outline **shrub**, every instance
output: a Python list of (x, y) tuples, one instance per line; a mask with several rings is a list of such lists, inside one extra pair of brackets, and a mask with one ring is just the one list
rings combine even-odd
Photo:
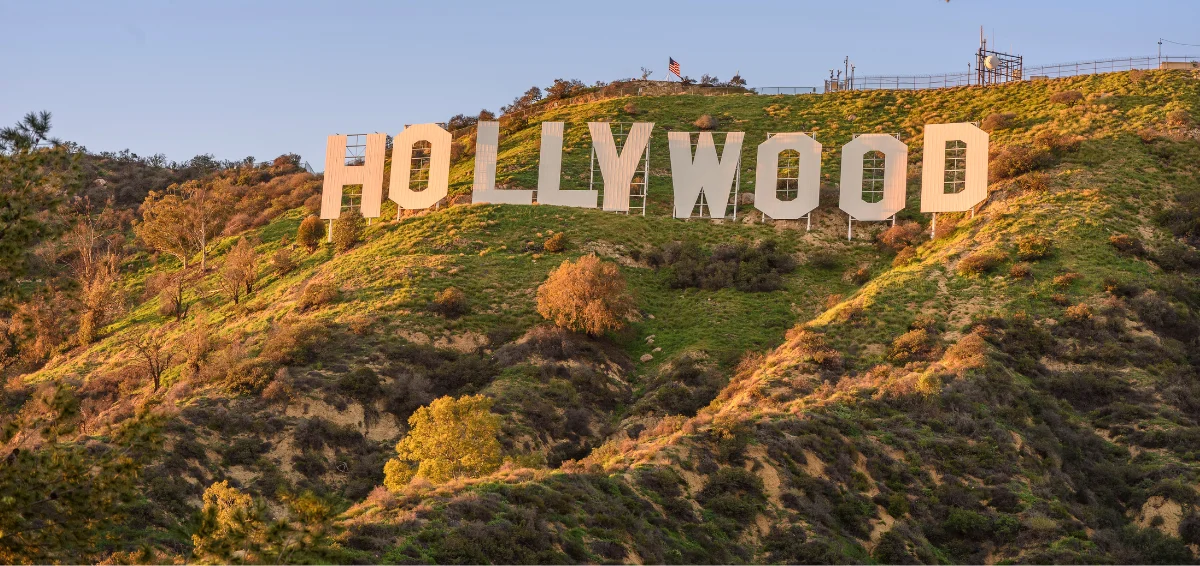
[(634, 313), (633, 300), (626, 290), (626, 283), (615, 263), (601, 261), (594, 254), (582, 257), (575, 262), (567, 260), (549, 274), (548, 279), (537, 289), (537, 307), (539, 314), (563, 328), (596, 336), (600, 335), (609, 330), (619, 330), (625, 327), (625, 319)]
[(1068, 320), (1077, 321), (1084, 321), (1092, 318), (1093, 314), (1091, 307), (1084, 303), (1080, 303), (1069, 307), (1065, 310), (1065, 315)]
[(870, 280), (870, 271), (868, 267), (861, 267), (857, 268), (852, 268), (846, 272), (843, 279), (855, 285), (862, 285)]
[(697, 119), (693, 124), (694, 126), (703, 131), (708, 131), (715, 130), (719, 125), (718, 120), (711, 115), (707, 114), (704, 114)]
[(879, 234), (878, 239), (879, 243), (893, 251), (898, 251), (915, 245), (921, 242), (925, 235), (924, 229), (918, 224), (910, 221), (898, 224), (890, 227)]
[(982, 251), (973, 253), (961, 259), (956, 268), (957, 273), (961, 276), (977, 276), (992, 270), (1005, 260), (1005, 255), (1001, 253), (992, 251)]
[(1039, 148), (1055, 155), (1061, 155), (1072, 152), (1078, 149), (1080, 143), (1078, 139), (1072, 136), (1048, 130), (1045, 130), (1034, 136), (1034, 145)]
[(259, 395), (272, 380), (276, 368), (271, 362), (263, 358), (256, 358), (242, 359), (233, 365), (226, 377), (224, 384), (227, 391), (235, 395)]
[(827, 249), (820, 249), (808, 254), (807, 263), (816, 268), (826, 270), (836, 268), (839, 262), (837, 254)]
[(1120, 252), (1138, 257), (1144, 257), (1146, 254), (1146, 250), (1140, 239), (1124, 234), (1115, 234), (1109, 237), (1109, 244)]
[(293, 388), (286, 368), (280, 368), (276, 373), (275, 377), (263, 390), (261, 396), (263, 400), (269, 403), (280, 403), (286, 405), (293, 395)]
[(1049, 187), (1049, 176), (1041, 172), (1034, 172), (1021, 176), (1017, 181), (1017, 186), (1021, 191), (1037, 193), (1041, 193), (1047, 191)]
[(1166, 121), (1168, 127), (1177, 128), (1187, 128), (1192, 122), (1192, 118), (1189, 112), (1185, 110), (1176, 110), (1167, 114)]
[(501, 447), (497, 437), (500, 430), (500, 417), (490, 412), (494, 400), (481, 395), (458, 397), (443, 397), (435, 400), (428, 406), (417, 409), (409, 419), (410, 432), (396, 446), (396, 464), (388, 463), (385, 467), (385, 483), (390, 487), (400, 484), (406, 471), (405, 463), (416, 463), (415, 475), (436, 482), (444, 482), (454, 478), (483, 476), (499, 468), (501, 461)]
[(1060, 104), (1071, 106), (1075, 105), (1084, 100), (1084, 96), (1080, 91), (1074, 90), (1069, 91), (1061, 91), (1052, 94), (1049, 99), (1051, 103)]
[(899, 337), (892, 343), (888, 357), (891, 361), (902, 363), (918, 359), (928, 353), (931, 347), (931, 338), (926, 328), (918, 328), (909, 331)]
[(1018, 258), (1024, 261), (1035, 261), (1049, 256), (1052, 249), (1052, 244), (1050, 239), (1039, 235), (1028, 235), (1017, 240), (1017, 252)]
[(1009, 273), (1010, 277), (1017, 279), (1024, 279), (1032, 276), (1032, 267), (1029, 263), (1023, 262), (1018, 262), (1011, 267)]
[(360, 212), (356, 210), (352, 210), (347, 212), (343, 212), (339, 218), (334, 221), (333, 226), (333, 241), (335, 248), (338, 252), (345, 252), (352, 248), (361, 241), (364, 224), (364, 219)]
[(1057, 276), (1052, 280), (1052, 284), (1057, 287), (1069, 287), (1082, 276), (1076, 272), (1067, 272)]
[(272, 256), (271, 261), (272, 267), (278, 276), (284, 276), (292, 272), (297, 266), (293, 252), (289, 247), (284, 247), (277, 250)]
[(1011, 179), (1045, 166), (1048, 162), (1048, 154), (1043, 150), (1021, 145), (1005, 146), (994, 153), (989, 165), (989, 172), (991, 179), (996, 180)]
[(1016, 117), (1016, 113), (991, 113), (981, 122), (981, 128), (987, 131), (992, 132), (996, 130), (1011, 127)]
[(732, 244), (721, 244), (711, 249), (705, 248), (695, 241), (668, 243), (656, 252), (646, 254), (653, 265), (666, 265), (670, 267), (671, 285), (676, 288), (697, 288), (712, 290), (733, 287), (745, 292), (778, 290), (783, 284), (782, 275), (795, 270), (795, 260), (789, 255), (779, 251), (775, 240), (764, 240), (752, 246), (743, 241)]
[(305, 218), (301, 223), (298, 229), (296, 239), (297, 243), (304, 247), (310, 252), (314, 250), (319, 246), (326, 235), (326, 228), (324, 223), (317, 216), (313, 215)]
[(338, 379), (337, 386), (339, 392), (365, 405), (372, 404), (383, 393), (378, 376), (375, 371), (367, 367), (361, 367), (343, 375)]
[(336, 300), (340, 294), (338, 286), (332, 282), (316, 281), (311, 281), (305, 286), (297, 303), (297, 307), (302, 310), (305, 310), (327, 304)]
[(276, 322), (271, 328), (263, 342), (262, 351), (262, 357), (274, 363), (279, 364), (291, 365), (307, 363), (314, 359), (318, 342), (326, 330), (319, 324), (311, 320), (294, 318), (290, 316)]
[(469, 304), (466, 296), (464, 292), (455, 287), (449, 287), (437, 293), (429, 306), (429, 310), (448, 318), (455, 318), (467, 313), (469, 310)]
[(543, 244), (543, 251), (550, 253), (559, 253), (566, 250), (569, 242), (566, 236), (563, 232), (558, 232), (549, 237)]
[(640, 110), (635, 102), (630, 101), (623, 106), (623, 110), (626, 114), (633, 115), (639, 114)]
[(934, 239), (946, 238), (956, 230), (961, 219), (958, 215), (946, 215), (941, 218), (938, 218), (934, 230)]
[(902, 267), (909, 264), (916, 259), (916, 248), (909, 246), (900, 250), (896, 255), (892, 262), (892, 267)]

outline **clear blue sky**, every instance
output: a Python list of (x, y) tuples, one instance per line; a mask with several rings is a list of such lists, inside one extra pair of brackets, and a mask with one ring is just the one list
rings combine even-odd
[[(327, 134), (384, 131), (395, 135), (405, 123), (441, 121), (456, 113), (495, 110), (532, 85), (547, 86), (557, 77), (594, 81), (633, 77), (643, 65), (663, 79), (669, 55), (693, 78), (706, 73), (725, 79), (739, 70), (752, 86), (815, 86), (849, 54), (861, 75), (964, 72), (977, 46), (980, 24), (1001, 48), (1025, 55), (1026, 65), (1154, 54), (1158, 37), (1200, 45), (1200, 1), (1051, 1), (907, 0), (840, 2), (667, 1), (473, 2), (414, 1), (317, 3), (191, 2), (0, 2), (0, 125), (11, 124), (27, 111), (45, 109), (54, 112), (54, 134), (97, 151), (128, 148), (143, 156), (161, 152), (177, 161), (208, 152), (221, 159), (268, 158), (294, 151), (321, 171)], [(1200, 49), (1164, 45), (1164, 53), (1200, 55)]]

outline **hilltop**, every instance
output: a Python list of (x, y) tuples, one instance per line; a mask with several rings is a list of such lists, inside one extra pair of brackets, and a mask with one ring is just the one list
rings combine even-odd
[[(206, 488), (222, 481), (262, 501), (265, 516), (291, 517), (309, 539), (280, 560), (304, 562), (1192, 562), (1199, 544), (1200, 330), (1200, 176), (1200, 81), (1186, 71), (1138, 71), (989, 87), (793, 96), (633, 96), (561, 106), (502, 123), (497, 185), (534, 189), (540, 121), (655, 122), (646, 216), (546, 206), (468, 205), (473, 168), (471, 135), (457, 137), (448, 207), (398, 218), (391, 202), (350, 251), (296, 249), (294, 269), (274, 269), (267, 259), (294, 247), (300, 221), (315, 209), (320, 180), (290, 161), (176, 169), (139, 165), (129, 177), (154, 180), (129, 194), (189, 181), (218, 183), (235, 197), (240, 218), (215, 237), (204, 273), (143, 245), (130, 218), (111, 224), (122, 253), (115, 282), (123, 303), (85, 345), (68, 339), (78, 319), (66, 313), (40, 326), (20, 318), (52, 301), (26, 282), (5, 327), (4, 426), (8, 458), (0, 477), (22, 479), (27, 498), (0, 504), (0, 528), (21, 533), (20, 505), (76, 489), (43, 468), (53, 460), (98, 497), (86, 503), (106, 512), (70, 537), (29, 541), (0, 534), (0, 555), (11, 561), (160, 561), (192, 558)], [(766, 222), (746, 205), (737, 221), (673, 220), (666, 131), (688, 131), (706, 113), (725, 131), (745, 131), (741, 191), (753, 193), (754, 148), (770, 132), (807, 131), (823, 144), (822, 198), (810, 232), (802, 222)], [(414, 411), (438, 397), (479, 393), (494, 400), (505, 464), (493, 475), (438, 484), (416, 480), (396, 492), (382, 488), (384, 468)], [(940, 215), (935, 236), (918, 206), (923, 125), (982, 121), (994, 149), (988, 199), (975, 214)], [(591, 253), (618, 265), (636, 302), (637, 318), (626, 330), (595, 339), (553, 328), (536, 311), (535, 290), (562, 261)], [(861, 132), (897, 133), (909, 147), (908, 206), (891, 225), (862, 222), (848, 242), (835, 188), (842, 144)], [(662, 260), (687, 244), (707, 253), (722, 245), (767, 243), (795, 261), (773, 290), (678, 288), (677, 269)], [(236, 304), (223, 294), (219, 269), (244, 237), (260, 259), (252, 290)], [(567, 128), (563, 188), (583, 188), (589, 175), (586, 127)], [(189, 273), (184, 316), (163, 308), (163, 273)], [(135, 345), (148, 335), (170, 356), (155, 390)], [(462, 289), (470, 306), (460, 317), (445, 317), (429, 309), (438, 291)], [(70, 456), (112, 465), (121, 477), (102, 477)], [(307, 491), (322, 511), (299, 515), (295, 503)], [(545, 251), (543, 241), (565, 233), (566, 251)], [(86, 181), (116, 191), (135, 180)], [(112, 165), (87, 170), (96, 180), (113, 176)], [(58, 298), (80, 294), (64, 283)]]

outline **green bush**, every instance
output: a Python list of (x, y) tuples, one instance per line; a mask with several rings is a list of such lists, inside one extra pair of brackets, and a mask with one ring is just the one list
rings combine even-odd
[(306, 310), (333, 302), (339, 297), (340, 291), (337, 285), (332, 282), (322, 281), (312, 281), (307, 284), (302, 291), (297, 303), (297, 307), (301, 310)]
[(436, 294), (428, 309), (447, 318), (455, 318), (467, 313), (470, 309), (468, 300), (464, 292), (455, 287), (449, 287)]
[(345, 374), (338, 379), (337, 386), (339, 392), (360, 402), (365, 405), (373, 405), (375, 400), (382, 396), (382, 390), (378, 376), (374, 370), (363, 366)]
[(697, 241), (667, 243), (658, 250), (649, 254), (652, 266), (664, 265), (670, 268), (670, 279), (672, 288), (696, 288), (711, 290), (733, 287), (744, 292), (769, 291), (780, 289), (783, 284), (782, 275), (794, 271), (796, 264), (791, 256), (778, 250), (778, 244), (773, 240), (763, 240), (754, 245), (743, 242), (716, 245), (711, 250), (701, 246)]
[(543, 245), (543, 251), (550, 253), (559, 253), (565, 251), (569, 244), (569, 242), (564, 232), (558, 232), (546, 239)]
[(1141, 240), (1126, 234), (1115, 234), (1109, 237), (1109, 244), (1120, 252), (1137, 257), (1144, 257), (1146, 254), (1146, 250)]
[(999, 252), (980, 251), (971, 254), (961, 259), (956, 268), (956, 272), (961, 276), (977, 276), (991, 271), (1006, 259), (1005, 255)]
[(1004, 147), (994, 152), (989, 164), (989, 177), (993, 180), (1002, 180), (1014, 178), (1049, 165), (1049, 154), (1044, 150), (1039, 149), (1024, 145), (1014, 145)]
[(332, 237), (335, 248), (339, 253), (346, 252), (361, 242), (365, 220), (359, 211), (355, 210), (343, 212), (339, 218), (334, 221), (333, 226), (333, 233)]
[(1017, 116), (1015, 113), (992, 113), (985, 117), (981, 124), (981, 128), (989, 132), (993, 132), (997, 130), (1011, 127)]
[(1049, 98), (1050, 102), (1057, 104), (1064, 104), (1070, 106), (1075, 105), (1083, 101), (1084, 97), (1080, 91), (1074, 90), (1070, 90), (1068, 91), (1062, 91), (1054, 93)]
[(1039, 235), (1028, 235), (1017, 240), (1017, 257), (1023, 261), (1035, 261), (1049, 256), (1052, 251), (1052, 243), (1050, 239)]
[(297, 243), (304, 247), (311, 252), (317, 248), (326, 236), (326, 229), (325, 224), (321, 219), (316, 216), (307, 216), (301, 223), (298, 230), (296, 238)]

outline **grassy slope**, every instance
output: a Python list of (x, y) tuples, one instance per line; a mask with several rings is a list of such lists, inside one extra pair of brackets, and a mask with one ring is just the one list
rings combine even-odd
[[(1168, 278), (1151, 263), (1122, 256), (1103, 243), (1111, 232), (1140, 233), (1151, 244), (1167, 240), (1148, 220), (1177, 191), (1196, 190), (1194, 145), (1164, 141), (1182, 156), (1166, 161), (1135, 136), (1141, 128), (1161, 124), (1170, 110), (1199, 108), (1195, 82), (1183, 73), (1154, 73), (1137, 83), (1124, 73), (992, 88), (902, 93), (881, 92), (769, 98), (752, 96), (636, 98), (637, 116), (625, 114), (623, 99), (557, 109), (538, 119), (569, 121), (564, 187), (586, 187), (587, 154), (583, 121), (653, 121), (651, 205), (645, 218), (554, 207), (458, 206), (371, 227), (367, 243), (342, 256), (319, 250), (287, 277), (265, 274), (255, 295), (242, 307), (226, 305), (205, 285), (196, 295), (223, 342), (243, 341), (255, 353), (270, 329), (289, 316), (316, 320), (330, 331), (329, 345), (290, 372), (305, 379), (287, 416), (257, 400), (231, 397), (217, 383), (186, 383), (182, 366), (167, 372), (168, 401), (154, 404), (177, 417), (169, 437), (195, 436), (207, 457), (183, 463), (189, 483), (152, 488), (148, 505), (193, 504), (204, 484), (227, 477), (268, 496), (273, 474), (297, 484), (361, 499), (360, 485), (378, 481), (378, 469), (304, 474), (295, 470), (297, 428), (315, 414), (363, 433), (356, 457), (331, 449), (315, 452), (329, 464), (352, 456), (377, 463), (403, 430), (402, 423), (364, 426), (361, 410), (319, 412), (320, 401), (347, 406), (331, 384), (355, 366), (372, 366), (393, 381), (386, 349), (397, 341), (467, 343), (506, 328), (486, 346), (491, 350), (539, 323), (532, 290), (563, 257), (522, 252), (524, 244), (564, 230), (574, 244), (564, 257), (592, 251), (621, 260), (632, 248), (691, 237), (710, 243), (775, 236), (799, 256), (830, 247), (842, 257), (839, 269), (799, 268), (779, 292), (753, 294), (670, 290), (664, 273), (631, 264), (622, 267), (645, 318), (613, 341), (629, 360), (651, 352), (655, 359), (619, 376), (634, 392), (605, 417), (614, 425), (663, 364), (687, 352), (703, 352), (728, 374), (746, 352), (775, 350), (765, 366), (746, 368), (713, 406), (689, 422), (674, 420), (633, 440), (614, 439), (573, 474), (521, 471), (486, 481), (406, 494), (400, 503), (371, 503), (351, 510), (349, 552), (393, 560), (594, 560), (638, 556), (653, 561), (868, 559), (884, 534), (873, 526), (888, 523), (867, 494), (906, 494), (913, 508), (893, 537), (919, 559), (962, 560), (987, 558), (959, 542), (973, 533), (945, 527), (949, 510), (919, 501), (950, 499), (938, 491), (965, 469), (999, 469), (1028, 507), (1008, 514), (1020, 525), (1014, 538), (988, 542), (997, 559), (1091, 543), (1080, 556), (1113, 556), (1087, 534), (1134, 516), (1164, 467), (1192, 473), (1190, 453), (1142, 452), (1136, 473), (1122, 468), (1123, 482), (1146, 476), (1151, 486), (1083, 506), (1092, 519), (1066, 498), (1078, 496), (1079, 466), (1058, 474), (1067, 434), (1052, 426), (1046, 444), (1012, 470), (983, 455), (1009, 444), (980, 443), (951, 423), (961, 411), (955, 387), (980, 389), (1003, 373), (1016, 393), (986, 400), (1043, 405), (1062, 393), (1037, 384), (1040, 372), (1020, 372), (1004, 361), (1003, 328), (989, 335), (989, 362), (948, 379), (939, 402), (914, 400), (911, 383), (943, 359), (868, 374), (920, 312), (932, 315), (941, 326), (936, 353), (972, 332), (972, 322), (1023, 311), (1044, 327), (1063, 318), (1053, 293), (1103, 308), (1102, 280), (1108, 275), (1158, 284)], [(992, 135), (993, 145), (1024, 144), (1044, 128), (1083, 137), (1083, 147), (1053, 168), (1049, 192), (1020, 193), (1004, 182), (980, 215), (962, 222), (950, 236), (920, 246), (917, 262), (898, 268), (868, 240), (866, 226), (854, 243), (844, 241), (843, 216), (826, 194), (813, 232), (778, 225), (671, 220), (665, 129), (685, 130), (702, 112), (715, 115), (724, 129), (746, 131), (742, 191), (752, 192), (754, 147), (770, 131), (813, 130), (824, 145), (824, 179), (836, 182), (840, 148), (855, 132), (898, 132), (910, 146), (910, 168), (920, 166), (922, 124), (981, 119), (991, 112), (1016, 112), (1016, 124)], [(86, 380), (129, 363), (120, 344), (126, 336), (164, 323), (153, 299), (134, 306), (94, 347), (56, 359), (26, 381)], [(954, 274), (955, 262), (968, 252), (994, 248), (1010, 254), (1015, 237), (1033, 232), (1054, 237), (1056, 254), (1035, 264), (1033, 281), (1015, 281), (997, 273), (969, 279)], [(537, 124), (502, 132), (499, 182), (512, 188), (536, 186)], [(1159, 365), (1117, 357), (1102, 364), (1159, 398), (1170, 373), (1185, 367), (1177, 343), (1158, 338)], [(524, 361), (477, 386), (507, 399), (549, 396), (557, 381), (533, 378)], [(816, 369), (784, 331), (798, 324), (818, 332), (845, 358), (842, 371)], [(473, 312), (451, 322), (424, 311), (434, 292), (451, 285), (465, 289)], [(248, 432), (201, 424), (194, 409), (213, 407), (280, 422)], [(971, 426), (1010, 428), (1020, 439), (1034, 433), (1045, 412), (1023, 412), (1034, 424), (992, 411), (980, 400)], [(340, 302), (308, 312), (296, 312), (295, 300), (308, 280), (334, 280), (343, 289)], [(217, 456), (238, 439), (260, 437), (273, 448), (257, 461), (232, 466)], [(300, 216), (295, 212), (258, 231), (264, 258), (296, 229)], [(1051, 412), (1069, 431), (1092, 434), (1087, 407), (1068, 404)], [(1048, 102), (1052, 91), (1079, 89), (1095, 100), (1070, 108)], [(845, 267), (868, 265), (876, 278), (860, 290), (841, 280)], [(470, 190), (470, 158), (453, 164), (452, 193)], [(963, 489), (979, 503), (997, 481), (962, 479)], [(911, 177), (906, 218), (917, 218), (919, 176)], [(1166, 408), (1152, 426), (1193, 426)], [(1050, 279), (1070, 269), (1083, 277), (1066, 289), (1056, 288)], [(1117, 467), (1129, 464), (1111, 445), (1100, 459)], [(1056, 348), (1050, 365), (1085, 366)], [(765, 487), (721, 470), (751, 468)], [(127, 281), (135, 295), (152, 268), (148, 266)], [(960, 507), (994, 522), (1008, 520), (963, 503)], [(177, 461), (180, 442), (166, 446), (163, 461)], [(845, 302), (826, 312), (824, 298), (844, 294)], [(820, 388), (822, 378), (845, 382), (841, 389)], [(846, 320), (842, 313), (861, 305), (864, 315)], [(1063, 350), (1083, 341), (1064, 334)], [(660, 465), (631, 472), (636, 461)], [(507, 419), (523, 420), (519, 403)], [(528, 435), (529, 425), (505, 429)]]

